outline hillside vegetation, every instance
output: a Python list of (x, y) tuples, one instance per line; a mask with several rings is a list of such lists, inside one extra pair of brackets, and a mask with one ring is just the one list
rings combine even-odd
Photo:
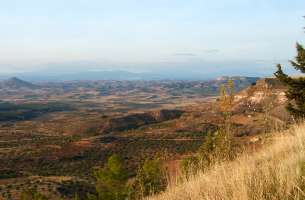
[(272, 137), (268, 137), (265, 142), (264, 147), (254, 153), (245, 153), (233, 161), (221, 163), (217, 164), (208, 171), (204, 172), (200, 172), (185, 180), (175, 185), (170, 185), (165, 193), (149, 198), (149, 200), (215, 200), (219, 199), (224, 200), (260, 200), (285, 199), (289, 200), (304, 199), (305, 195), (304, 191), (305, 187), (304, 177), (305, 173), (305, 156), (304, 152), (305, 136), (305, 124), (297, 125), (287, 131), (279, 133), (274, 133)]

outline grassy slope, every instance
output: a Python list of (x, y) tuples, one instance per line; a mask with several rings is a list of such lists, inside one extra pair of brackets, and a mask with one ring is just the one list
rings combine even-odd
[(267, 145), (258, 152), (251, 154), (244, 154), (234, 161), (220, 164), (216, 166), (208, 172), (198, 174), (192, 178), (181, 183), (175, 186), (170, 186), (166, 192), (158, 196), (152, 197), (149, 200), (230, 200), (261, 200), (286, 199), (288, 200), (305, 199), (304, 186), (305, 151), (304, 147), (305, 143), (305, 124), (292, 128), (284, 133), (276, 133), (272, 139), (272, 143)]

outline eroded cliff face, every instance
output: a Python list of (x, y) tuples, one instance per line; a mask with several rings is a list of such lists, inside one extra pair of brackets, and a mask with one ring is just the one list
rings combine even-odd
[(247, 101), (250, 103), (254, 104), (258, 104), (262, 103), (267, 100), (267, 98), (273, 97), (273, 101), (278, 104), (282, 104), (287, 102), (287, 99), (285, 95), (285, 89), (286, 89), (284, 85), (276, 79), (270, 78), (264, 78), (266, 79), (261, 79), (256, 82), (257, 83), (244, 90), (240, 92), (236, 95), (236, 100), (238, 101), (242, 100), (243, 101)]
[(284, 121), (289, 120), (290, 117), (285, 108), (287, 101), (285, 94), (286, 87), (278, 80), (274, 78), (265, 78), (259, 80), (254, 84), (248, 88), (236, 94), (236, 100), (235, 98), (236, 103), (234, 107), (234, 112), (243, 112), (247, 113), (256, 112), (269, 112), (270, 115)]

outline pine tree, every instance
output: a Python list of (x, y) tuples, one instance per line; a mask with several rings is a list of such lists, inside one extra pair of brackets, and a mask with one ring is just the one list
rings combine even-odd
[(107, 164), (108, 165), (103, 168), (101, 168), (96, 171), (95, 171), (94, 175), (96, 179), (96, 189), (97, 195), (88, 195), (88, 199), (93, 200), (123, 200), (127, 198), (129, 192), (129, 188), (127, 185), (128, 178), (128, 174), (125, 168), (123, 160), (120, 156), (116, 155), (112, 155), (108, 160)]
[[(305, 116), (305, 78), (304, 76), (296, 78), (297, 77), (293, 78), (284, 73), (281, 66), (280, 63), (277, 67), (278, 69), (276, 73), (275, 71), (275, 75), (285, 86), (286, 84), (287, 88), (286, 95), (289, 101), (288, 105), (287, 106), (287, 110), (297, 119), (304, 118)], [(290, 61), (290, 62), (294, 68), (302, 73), (305, 73), (305, 50), (303, 46), (297, 43), (297, 56), (295, 57), (295, 61)]]

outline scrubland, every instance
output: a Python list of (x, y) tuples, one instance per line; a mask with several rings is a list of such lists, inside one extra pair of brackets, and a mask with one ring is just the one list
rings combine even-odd
[(150, 197), (149, 200), (273, 200), (277, 199), (286, 200), (290, 200), (305, 199), (305, 182), (304, 178), (305, 172), (305, 156), (304, 152), (305, 138), (305, 124), (302, 124), (294, 126), (286, 131), (278, 133), (274, 132), (271, 137), (268, 137), (270, 141), (266, 142), (262, 148), (254, 153), (244, 153), (232, 161), (223, 162), (217, 164), (210, 169), (204, 172), (199, 172), (188, 178), (176, 184), (170, 185), (166, 191), (158, 196)]

